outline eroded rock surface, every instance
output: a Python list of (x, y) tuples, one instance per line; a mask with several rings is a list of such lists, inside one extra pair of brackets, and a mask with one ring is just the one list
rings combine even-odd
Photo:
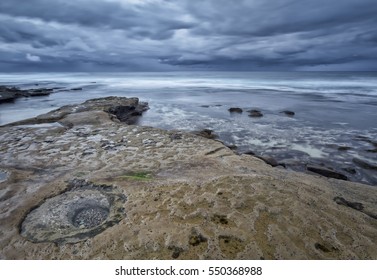
[[(4, 259), (377, 259), (377, 187), (313, 175), (304, 174), (271, 167), (258, 158), (248, 155), (238, 155), (218, 141), (179, 131), (170, 131), (121, 123), (101, 105), (102, 101), (110, 106), (118, 106), (106, 99), (93, 101), (96, 105), (85, 111), (80, 105), (65, 108), (34, 119), (40, 126), (10, 126), (0, 128), (0, 169), (8, 174), (7, 180), (0, 183), (0, 257)], [(45, 124), (58, 115), (59, 127)], [(69, 187), (72, 182), (98, 187)], [(108, 193), (114, 193), (119, 199), (115, 205)], [(102, 228), (108, 221), (113, 221), (109, 227)], [(76, 234), (91, 232), (83, 237)]]
[(29, 213), (22, 222), (20, 231), (21, 235), (33, 242), (75, 243), (89, 238), (116, 224), (126, 216), (123, 205), (126, 201), (126, 196), (117, 190), (115, 187), (106, 185), (96, 185), (84, 180), (78, 180), (76, 179), (69, 182), (67, 191), (61, 194), (48, 199)]

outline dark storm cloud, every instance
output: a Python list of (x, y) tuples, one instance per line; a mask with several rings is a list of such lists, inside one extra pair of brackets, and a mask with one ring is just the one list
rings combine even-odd
[(216, 0), (191, 1), (149, 0), (31, 0), (27, 1), (1, 0), (0, 5), (0, 70), (64, 70), (69, 71), (80, 70), (175, 70), (209, 69), (218, 70), (353, 70), (377, 70), (377, 6), (374, 0), (342, 0), (338, 1), (318, 0), (246, 0), (242, 1)]

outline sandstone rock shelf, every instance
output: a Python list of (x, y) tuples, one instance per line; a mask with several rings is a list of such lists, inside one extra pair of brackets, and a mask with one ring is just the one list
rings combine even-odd
[[(260, 159), (249, 155), (238, 155), (218, 141), (180, 131), (167, 131), (150, 127), (127, 125), (116, 116), (116, 112), (126, 112), (125, 121), (140, 115), (147, 107), (136, 99), (106, 98), (64, 108), (36, 118), (0, 128), (0, 170), (8, 175), (0, 184), (0, 258), (5, 259), (377, 259), (377, 187), (273, 168)], [(92, 232), (80, 239), (36, 239), (24, 234), (26, 222), (33, 220), (33, 213), (46, 216), (56, 202), (64, 198), (76, 211), (58, 211), (59, 215), (49, 216), (51, 221), (69, 222), (67, 230)], [(96, 186), (94, 190), (72, 193), (72, 182), (79, 182), (83, 185)], [(111, 207), (113, 200), (106, 192), (115, 191), (118, 198), (115, 210)], [(59, 122), (61, 126), (50, 126), (50, 122)], [(104, 224), (112, 221), (117, 220), (104, 229)]]

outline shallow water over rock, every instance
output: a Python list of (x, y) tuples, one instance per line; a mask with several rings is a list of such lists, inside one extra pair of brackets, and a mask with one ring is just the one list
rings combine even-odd
[(0, 171), (0, 182), (2, 182), (6, 181), (9, 175), (8, 172), (1, 170)]

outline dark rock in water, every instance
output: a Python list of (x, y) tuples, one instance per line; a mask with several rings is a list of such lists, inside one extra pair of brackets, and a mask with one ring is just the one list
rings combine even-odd
[(377, 170), (377, 165), (375, 165), (371, 163), (357, 158), (353, 158), (353, 162), (362, 168), (372, 170)]
[(80, 87), (75, 88), (69, 89), (72, 91), (80, 91), (83, 89)]
[(280, 113), (283, 113), (288, 116), (294, 116), (295, 114), (295, 112), (287, 110), (283, 110), (285, 111), (281, 111)]
[(340, 151), (347, 151), (353, 148), (346, 146), (339, 146), (337, 149)]
[(362, 211), (364, 208), (363, 204), (358, 202), (352, 202), (348, 201), (342, 197), (336, 197), (333, 199), (337, 204), (346, 206), (354, 209), (360, 211)]
[(142, 115), (142, 111), (138, 110), (135, 106), (123, 106), (119, 105), (121, 106), (114, 106), (109, 108), (107, 112), (116, 116), (121, 122), (125, 122), (130, 124), (133, 123), (134, 123), (134, 117), (140, 116)]
[(229, 108), (228, 111), (231, 113), (239, 113), (239, 114), (243, 112), (244, 111), (240, 108), (236, 107), (231, 107), (233, 108)]
[(29, 95), (27, 96), (44, 96), (48, 95), (52, 93), (52, 89), (42, 88), (44, 89), (33, 89), (28, 91)]
[(205, 138), (212, 139), (216, 139), (218, 136), (215, 134), (214, 134), (212, 130), (208, 129), (203, 129), (203, 130), (195, 132), (194, 133), (194, 134), (201, 136)]
[(8, 92), (1, 92), (0, 90), (0, 103), (13, 102), (17, 97), (14, 93)]
[(231, 145), (233, 144), (227, 145), (225, 143), (225, 146), (232, 150), (236, 150), (239, 148), (235, 145)]
[(368, 152), (373, 153), (377, 153), (377, 148), (375, 149), (371, 149), (365, 150)]
[(223, 105), (217, 104), (215, 105), (200, 105), (200, 107), (205, 108), (216, 107), (220, 107)]
[(377, 142), (372, 140), (369, 138), (365, 136), (356, 136), (355, 139), (361, 141), (366, 142), (372, 144), (376, 149), (377, 147)]
[(348, 180), (348, 177), (338, 172), (329, 169), (324, 167), (311, 165), (307, 165), (307, 170), (321, 175), (326, 177), (338, 179), (344, 180)]
[(17, 93), (22, 92), (22, 90), (18, 89), (20, 88), (14, 87), (0, 86), (0, 92), (4, 92)]
[(250, 110), (246, 112), (250, 113), (249, 114), (249, 117), (261, 117), (264, 115), (260, 112), (262, 111), (256, 110)]
[(356, 170), (355, 169), (351, 167), (346, 167), (348, 168), (343, 168), (341, 169), (349, 173), (354, 175), (355, 173), (356, 175)]
[(52, 89), (44, 88), (35, 89), (21, 90), (15, 87), (0, 86), (0, 103), (9, 102), (11, 102), (20, 97), (24, 97), (43, 96), (48, 95), (52, 93), (53, 91)]
[(121, 122), (124, 122), (128, 124), (134, 124), (136, 121), (138, 117), (142, 116), (142, 113), (148, 109), (149, 108), (147, 104), (145, 103), (139, 103), (137, 98), (137, 101), (132, 104), (128, 105), (121, 105), (111, 106), (107, 109), (104, 111), (116, 116)]
[(262, 160), (266, 163), (272, 166), (273, 167), (275, 167), (279, 165), (279, 163), (273, 158), (269, 156), (255, 156), (258, 158)]

